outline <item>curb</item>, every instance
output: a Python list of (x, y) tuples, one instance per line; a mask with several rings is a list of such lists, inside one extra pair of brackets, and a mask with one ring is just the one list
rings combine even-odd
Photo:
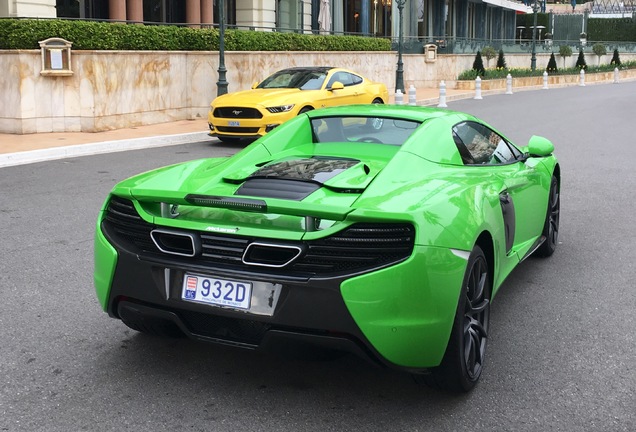
[(133, 139), (109, 141), (69, 146), (36, 150), (4, 154), (0, 154), (0, 168), (67, 158), (117, 152), (183, 144), (195, 142), (203, 142), (215, 139), (208, 135), (208, 132), (194, 132), (192, 133), (147, 137)]

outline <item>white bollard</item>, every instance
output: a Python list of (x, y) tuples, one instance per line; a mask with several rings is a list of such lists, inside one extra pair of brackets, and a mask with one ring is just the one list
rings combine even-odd
[(614, 79), (613, 83), (619, 83), (619, 70), (620, 69), (616, 68), (614, 70)]
[(404, 102), (403, 97), (404, 96), (401, 91), (400, 89), (397, 89), (395, 93), (395, 104), (398, 105), (403, 105)]
[(579, 86), (585, 86), (585, 73), (584, 69), (581, 69), (580, 73), (580, 77)]
[(413, 84), (409, 87), (408, 94), (409, 105), (413, 106), (417, 105), (416, 89)]
[(543, 76), (543, 89), (548, 89), (548, 75), (547, 71), (544, 71)]
[(475, 95), (474, 99), (482, 99), (481, 90), (481, 79), (478, 75), (475, 80)]
[(441, 80), (439, 88), (440, 88), (439, 93), (439, 103), (436, 107), (443, 107), (441, 108), (447, 107), (446, 100), (446, 85), (444, 80)]
[(512, 87), (512, 78), (511, 74), (507, 74), (506, 81), (506, 93), (504, 94), (509, 94), (509, 95), (513, 94)]

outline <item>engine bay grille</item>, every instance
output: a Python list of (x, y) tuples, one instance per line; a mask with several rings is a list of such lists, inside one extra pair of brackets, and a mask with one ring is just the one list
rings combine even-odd
[(356, 223), (333, 235), (316, 240), (280, 243), (288, 247), (293, 246), (302, 250), (300, 256), (289, 264), (281, 267), (266, 268), (253, 266), (242, 261), (249, 244), (260, 242), (276, 245), (276, 241), (254, 237), (245, 237), (196, 231), (180, 230), (200, 239), (201, 249), (195, 256), (177, 256), (163, 253), (151, 239), (151, 231), (158, 227), (143, 220), (130, 200), (113, 196), (108, 205), (102, 229), (114, 245), (139, 253), (143, 257), (169, 259), (178, 264), (202, 266), (210, 268), (218, 267), (240, 271), (256, 271), (260, 273), (277, 274), (293, 277), (336, 276), (357, 273), (399, 262), (411, 256), (414, 245), (415, 230), (410, 223)]

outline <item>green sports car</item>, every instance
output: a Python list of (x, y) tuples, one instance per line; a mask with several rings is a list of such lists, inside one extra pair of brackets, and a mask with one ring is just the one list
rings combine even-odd
[(115, 185), (100, 211), (96, 229), (94, 282), (100, 304), (108, 314), (138, 331), (163, 335), (184, 335), (199, 340), (251, 349), (323, 347), (330, 350), (354, 352), (379, 364), (409, 372), (425, 383), (454, 391), (468, 391), (477, 383), (482, 371), (488, 335), (490, 304), (508, 274), (528, 255), (550, 256), (556, 248), (559, 222), (560, 170), (551, 141), (534, 135), (526, 147), (517, 147), (489, 125), (469, 114), (433, 108), (387, 105), (353, 105), (310, 111), (288, 121), (233, 156), (189, 161), (138, 175)]

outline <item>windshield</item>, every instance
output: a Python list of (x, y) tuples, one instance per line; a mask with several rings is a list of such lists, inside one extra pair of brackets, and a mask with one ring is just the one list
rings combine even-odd
[(313, 134), (317, 143), (334, 142), (360, 142), (384, 144), (401, 146), (417, 128), (422, 123), (418, 121), (390, 118), (374, 117), (357, 117), (350, 116), (346, 117), (333, 117), (315, 118), (311, 120)]
[(270, 76), (260, 83), (256, 88), (264, 89), (285, 88), (297, 88), (303, 90), (317, 90), (321, 88), (326, 77), (326, 72), (307, 69), (300, 69), (298, 70), (286, 70), (280, 71)]

